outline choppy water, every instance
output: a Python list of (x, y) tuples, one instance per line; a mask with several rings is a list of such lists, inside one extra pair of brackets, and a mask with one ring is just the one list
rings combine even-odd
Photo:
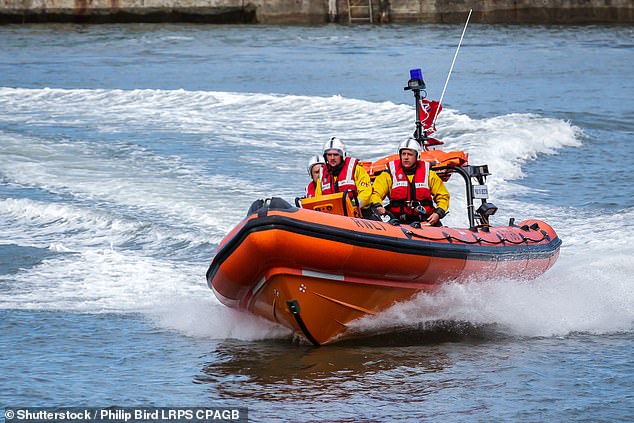
[[(207, 287), (203, 275), (219, 241), (241, 219), (253, 199), (276, 195), (292, 200), (308, 182), (304, 162), (333, 134), (345, 139), (351, 154), (368, 160), (391, 152), (413, 129), (412, 95), (403, 91), (410, 67), (423, 67), (430, 97), (438, 99), (461, 31), (460, 26), (304, 27), (181, 26), (177, 25), (78, 26), (0, 26), (0, 406), (213, 405), (247, 406), (252, 421), (440, 421), (622, 421), (634, 418), (632, 387), (634, 334), (633, 191), (630, 180), (634, 155), (634, 79), (630, 77), (634, 48), (632, 27), (470, 26), (437, 124), (448, 149), (467, 149), (473, 164), (489, 163), (491, 200), (501, 208), (492, 223), (503, 224), (510, 218), (538, 217), (554, 225), (564, 243), (557, 265), (534, 282), (490, 279), (487, 283), (449, 286), (434, 297), (423, 297), (356, 325), (378, 331), (396, 325), (397, 333), (318, 349), (295, 343), (285, 330), (222, 307)], [(460, 181), (451, 181), (452, 205), (445, 224), (465, 225)]]

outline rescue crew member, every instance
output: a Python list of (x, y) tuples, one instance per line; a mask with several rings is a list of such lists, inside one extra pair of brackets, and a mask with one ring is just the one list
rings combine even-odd
[(309, 176), (311, 177), (311, 182), (307, 185), (306, 189), (305, 198), (312, 198), (315, 196), (315, 192), (320, 175), (321, 169), (325, 163), (323, 158), (318, 155), (313, 155), (309, 160), (307, 168)]
[(366, 171), (359, 163), (358, 159), (347, 157), (347, 155), (344, 143), (338, 137), (333, 137), (324, 144), (323, 153), (325, 164), (322, 168), (316, 189), (316, 195), (324, 195), (351, 190), (356, 193), (361, 208), (364, 215), (369, 212), (370, 200), (372, 193), (372, 186), (370, 178)]
[[(388, 165), (388, 169), (377, 176), (373, 184), (372, 203), (372, 209), (382, 216), (389, 212), (402, 223), (420, 222), (427, 225), (440, 226), (440, 220), (444, 217), (449, 206), (450, 195), (443, 182), (437, 174), (430, 169), (430, 164), (418, 159), (422, 149), (421, 145), (415, 138), (410, 138), (401, 143), (398, 148), (399, 160), (391, 161)], [(387, 195), (391, 201), (386, 207), (382, 207), (382, 201)]]

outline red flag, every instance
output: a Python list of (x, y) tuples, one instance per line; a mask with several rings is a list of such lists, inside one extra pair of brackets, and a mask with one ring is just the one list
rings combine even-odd
[(430, 101), (426, 99), (420, 99), (420, 118), (423, 128), (423, 130), (430, 134), (436, 131), (435, 125), (433, 125), (434, 120), (439, 113), (442, 109), (442, 105), (437, 101)]

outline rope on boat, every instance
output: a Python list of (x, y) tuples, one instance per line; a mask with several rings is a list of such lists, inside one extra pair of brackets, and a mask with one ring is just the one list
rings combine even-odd
[(463, 239), (442, 232), (446, 235), (440, 238), (427, 236), (409, 230), (404, 232), (408, 235), (432, 241), (440, 241), (445, 240), (452, 242), (453, 240), (472, 245), (475, 244), (480, 244), (484, 242), (493, 245), (498, 245), (506, 243), (518, 245), (531, 242), (534, 243), (540, 243), (546, 239), (546, 234), (542, 233), (541, 239), (534, 239), (526, 237), (522, 234), (518, 234), (522, 239), (522, 241), (514, 241), (505, 237), (501, 237), (497, 234), (499, 241), (493, 241), (481, 238), (474, 234), (474, 241), (463, 240)]

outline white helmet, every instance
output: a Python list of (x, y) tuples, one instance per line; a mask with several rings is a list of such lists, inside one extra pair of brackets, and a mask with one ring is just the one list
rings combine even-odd
[(330, 140), (325, 143), (323, 149), (324, 159), (327, 152), (334, 150), (340, 154), (342, 158), (346, 158), (346, 151), (344, 143), (340, 139), (336, 137), (332, 137)]
[(417, 157), (422, 151), (422, 147), (420, 143), (414, 138), (411, 137), (406, 140), (400, 143), (398, 150), (399, 155), (402, 150), (407, 149), (415, 151), (417, 153)]
[(309, 175), (312, 176), (311, 172), (313, 167), (314, 166), (318, 164), (325, 164), (324, 158), (318, 155), (313, 155), (315, 156), (311, 156), (308, 162), (307, 170)]

